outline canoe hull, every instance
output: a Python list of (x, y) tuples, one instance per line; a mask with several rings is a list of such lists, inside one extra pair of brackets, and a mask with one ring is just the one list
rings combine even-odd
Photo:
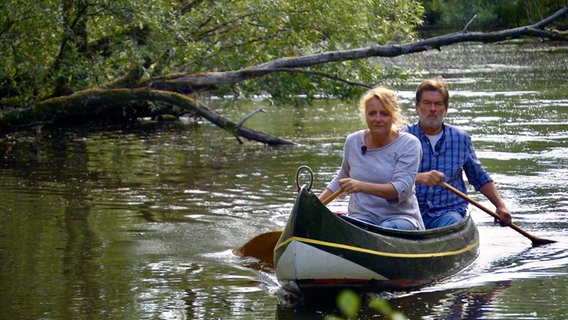
[(462, 270), (476, 259), (479, 253), (479, 237), (477, 229), (469, 215), (464, 221), (454, 226), (424, 231), (404, 231), (381, 228), (332, 213), (320, 202), (315, 194), (303, 188), (300, 192), (286, 226), (275, 248), (274, 255), (274, 266), (278, 280), (284, 288), (290, 291), (303, 294), (322, 289), (339, 288), (349, 288), (370, 290), (407, 289), (419, 287), (450, 276)]

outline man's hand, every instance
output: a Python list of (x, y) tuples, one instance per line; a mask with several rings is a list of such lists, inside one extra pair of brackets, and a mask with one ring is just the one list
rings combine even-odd
[(499, 223), (503, 226), (510, 226), (512, 222), (512, 218), (506, 205), (500, 196), (496, 188), (494, 183), (491, 181), (484, 184), (479, 190), (485, 196), (495, 205), (496, 209), (495, 213), (499, 215)]
[(499, 216), (500, 217), (499, 222), (501, 226), (510, 226), (512, 222), (512, 218), (507, 208), (503, 206), (502, 207), (498, 207), (496, 208), (496, 212)]
[(433, 187), (437, 185), (444, 180), (445, 176), (445, 174), (439, 171), (433, 170), (432, 171), (426, 172), (422, 172), (417, 174), (415, 184), (424, 184), (430, 187)]

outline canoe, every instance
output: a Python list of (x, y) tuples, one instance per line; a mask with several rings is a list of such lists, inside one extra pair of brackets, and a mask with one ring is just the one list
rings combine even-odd
[(301, 187), (291, 214), (274, 250), (274, 267), (277, 278), (282, 287), (290, 292), (304, 295), (315, 294), (325, 289), (338, 289), (349, 288), (357, 290), (401, 290), (417, 288), (454, 275), (472, 263), (479, 255), (479, 234), (475, 224), (469, 215), (459, 224), (441, 228), (422, 231), (406, 231), (383, 228), (340, 214), (332, 213), (308, 187)]

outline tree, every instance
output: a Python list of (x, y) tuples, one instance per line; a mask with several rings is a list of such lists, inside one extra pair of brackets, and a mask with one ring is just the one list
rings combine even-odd
[[(90, 88), (107, 86), (111, 81), (117, 81), (113, 86), (122, 86), (133, 77), (155, 78), (173, 73), (193, 73), (235, 70), (262, 63), (284, 56), (292, 56), (386, 43), (395, 37), (402, 40), (412, 40), (414, 27), (421, 22), (422, 8), (418, 1), (396, 0), (386, 2), (378, 0), (323, 0), (307, 1), (297, 0), (277, 1), (255, 0), (221, 1), (187, 0), (145, 0), (139, 1), (117, 0), (45, 0), (32, 3), (10, 0), (0, 6), (0, 42), (2, 74), (2, 87), (13, 94), (1, 96), (1, 103), (23, 105), (47, 98)], [(279, 79), (270, 82), (244, 83), (234, 86), (216, 88), (215, 94), (234, 94), (243, 95), (268, 93), (277, 98), (297, 89), (311, 97), (322, 92), (345, 95), (343, 89), (324, 81), (319, 85), (296, 74), (293, 80)], [(320, 71), (345, 74), (345, 79), (359, 74), (348, 64), (320, 66)], [(366, 73), (374, 73), (379, 66), (366, 66)]]
[(290, 142), (254, 131), (221, 117), (199, 102), (198, 98), (208, 95), (231, 95), (240, 97), (260, 94), (269, 96), (276, 102), (308, 101), (322, 94), (340, 98), (348, 98), (380, 81), (387, 73), (380, 64), (369, 62), (368, 57), (393, 56), (440, 48), (454, 43), (468, 41), (492, 42), (527, 36), (566, 40), (565, 34), (544, 29), (567, 13), (567, 6), (548, 18), (531, 26), (486, 34), (462, 32), (415, 42), (413, 30), (420, 22), (422, 8), (418, 2), (405, 0), (331, 1), (219, 1), (125, 1), (66, 0), (61, 1), (43, 1), (38, 5), (24, 5), (17, 1), (9, 1), (1, 7), (3, 13), (0, 24), (1, 72), (2, 92), (0, 98), (2, 110), (0, 131), (4, 132), (64, 122), (101, 119), (123, 120), (162, 114), (196, 113), (238, 136), (271, 144), (286, 144)]

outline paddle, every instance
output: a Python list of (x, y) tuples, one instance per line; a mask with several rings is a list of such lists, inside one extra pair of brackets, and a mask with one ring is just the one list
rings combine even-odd
[[(476, 201), (452, 186), (447, 183), (442, 181), (440, 184), (462, 198), (489, 214), (496, 219), (500, 221), (500, 216), (496, 213), (485, 207)], [(507, 225), (524, 236), (531, 240), (533, 246), (545, 245), (546, 244), (554, 243), (557, 241), (539, 238), (530, 234), (513, 223)]]
[[(240, 257), (253, 257), (265, 263), (272, 264), (273, 262), (273, 251), (282, 233), (282, 230), (275, 230), (256, 236), (240, 247), (232, 251)], [(333, 200), (343, 192), (343, 189), (339, 189), (321, 202), (326, 205)]]

